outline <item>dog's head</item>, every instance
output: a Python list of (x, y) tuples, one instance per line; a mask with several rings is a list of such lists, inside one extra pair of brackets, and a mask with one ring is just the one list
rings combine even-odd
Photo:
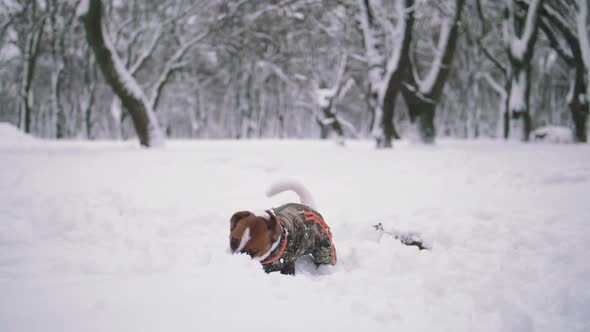
[(235, 213), (230, 220), (230, 248), (232, 253), (245, 253), (254, 258), (262, 256), (270, 250), (274, 242), (278, 240), (282, 232), (282, 228), (274, 215), (268, 212), (268, 216), (258, 216), (249, 211), (241, 211)]

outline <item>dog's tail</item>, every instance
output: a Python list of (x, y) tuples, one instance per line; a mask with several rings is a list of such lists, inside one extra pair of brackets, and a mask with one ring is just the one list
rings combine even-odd
[(314, 200), (310, 192), (299, 182), (294, 180), (288, 179), (284, 179), (275, 182), (271, 184), (266, 193), (267, 197), (271, 197), (276, 195), (285, 191), (292, 191), (296, 193), (299, 197), (300, 203), (308, 206), (316, 210), (316, 205)]

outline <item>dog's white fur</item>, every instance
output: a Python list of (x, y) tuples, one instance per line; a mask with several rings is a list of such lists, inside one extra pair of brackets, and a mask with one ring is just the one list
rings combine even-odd
[(246, 228), (240, 241), (240, 243), (238, 247), (235, 252), (241, 252), (250, 240), (251, 239), (250, 234), (250, 227)]
[(300, 203), (308, 206), (313, 209), (317, 209), (316, 204), (310, 192), (299, 182), (295, 180), (289, 179), (284, 179), (272, 183), (266, 193), (267, 197), (271, 197), (283, 192), (288, 191), (292, 191), (296, 193), (299, 197)]

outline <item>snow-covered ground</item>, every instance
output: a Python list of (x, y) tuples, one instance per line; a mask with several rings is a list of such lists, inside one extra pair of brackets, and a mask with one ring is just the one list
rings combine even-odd
[[(227, 141), (169, 142), (165, 148), (151, 150), (139, 149), (136, 143), (33, 142), (0, 144), (0, 331), (359, 331), (590, 331), (590, 208), (590, 145), (570, 145), (443, 141), (432, 147), (398, 143), (393, 150), (376, 151), (371, 142), (348, 142), (346, 147), (315, 141)], [(308, 186), (332, 229), (339, 259), (337, 266), (316, 269), (306, 260), (299, 261), (297, 277), (263, 273), (259, 264), (246, 256), (227, 255), (230, 216), (237, 210), (268, 208), (296, 198), (294, 194), (283, 194), (268, 200), (263, 194), (272, 180), (285, 177), (299, 178)], [(380, 222), (388, 229), (416, 231), (433, 244), (433, 251), (421, 251), (379, 234), (370, 226)]]

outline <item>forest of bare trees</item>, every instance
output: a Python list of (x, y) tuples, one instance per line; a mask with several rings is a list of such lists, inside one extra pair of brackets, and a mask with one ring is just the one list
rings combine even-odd
[(589, 104), (590, 38), (588, 31), (588, 0), (281, 0), (263, 1), (241, 0), (67, 0), (0, 0), (0, 120), (12, 123), (24, 131), (43, 138), (122, 139), (137, 137), (143, 146), (159, 145), (165, 138), (375, 138), (378, 147), (391, 147), (394, 138), (409, 137), (431, 144), (438, 137), (474, 138), (483, 137), (530, 140), (532, 130), (545, 126), (570, 127), (577, 142), (587, 142)]

